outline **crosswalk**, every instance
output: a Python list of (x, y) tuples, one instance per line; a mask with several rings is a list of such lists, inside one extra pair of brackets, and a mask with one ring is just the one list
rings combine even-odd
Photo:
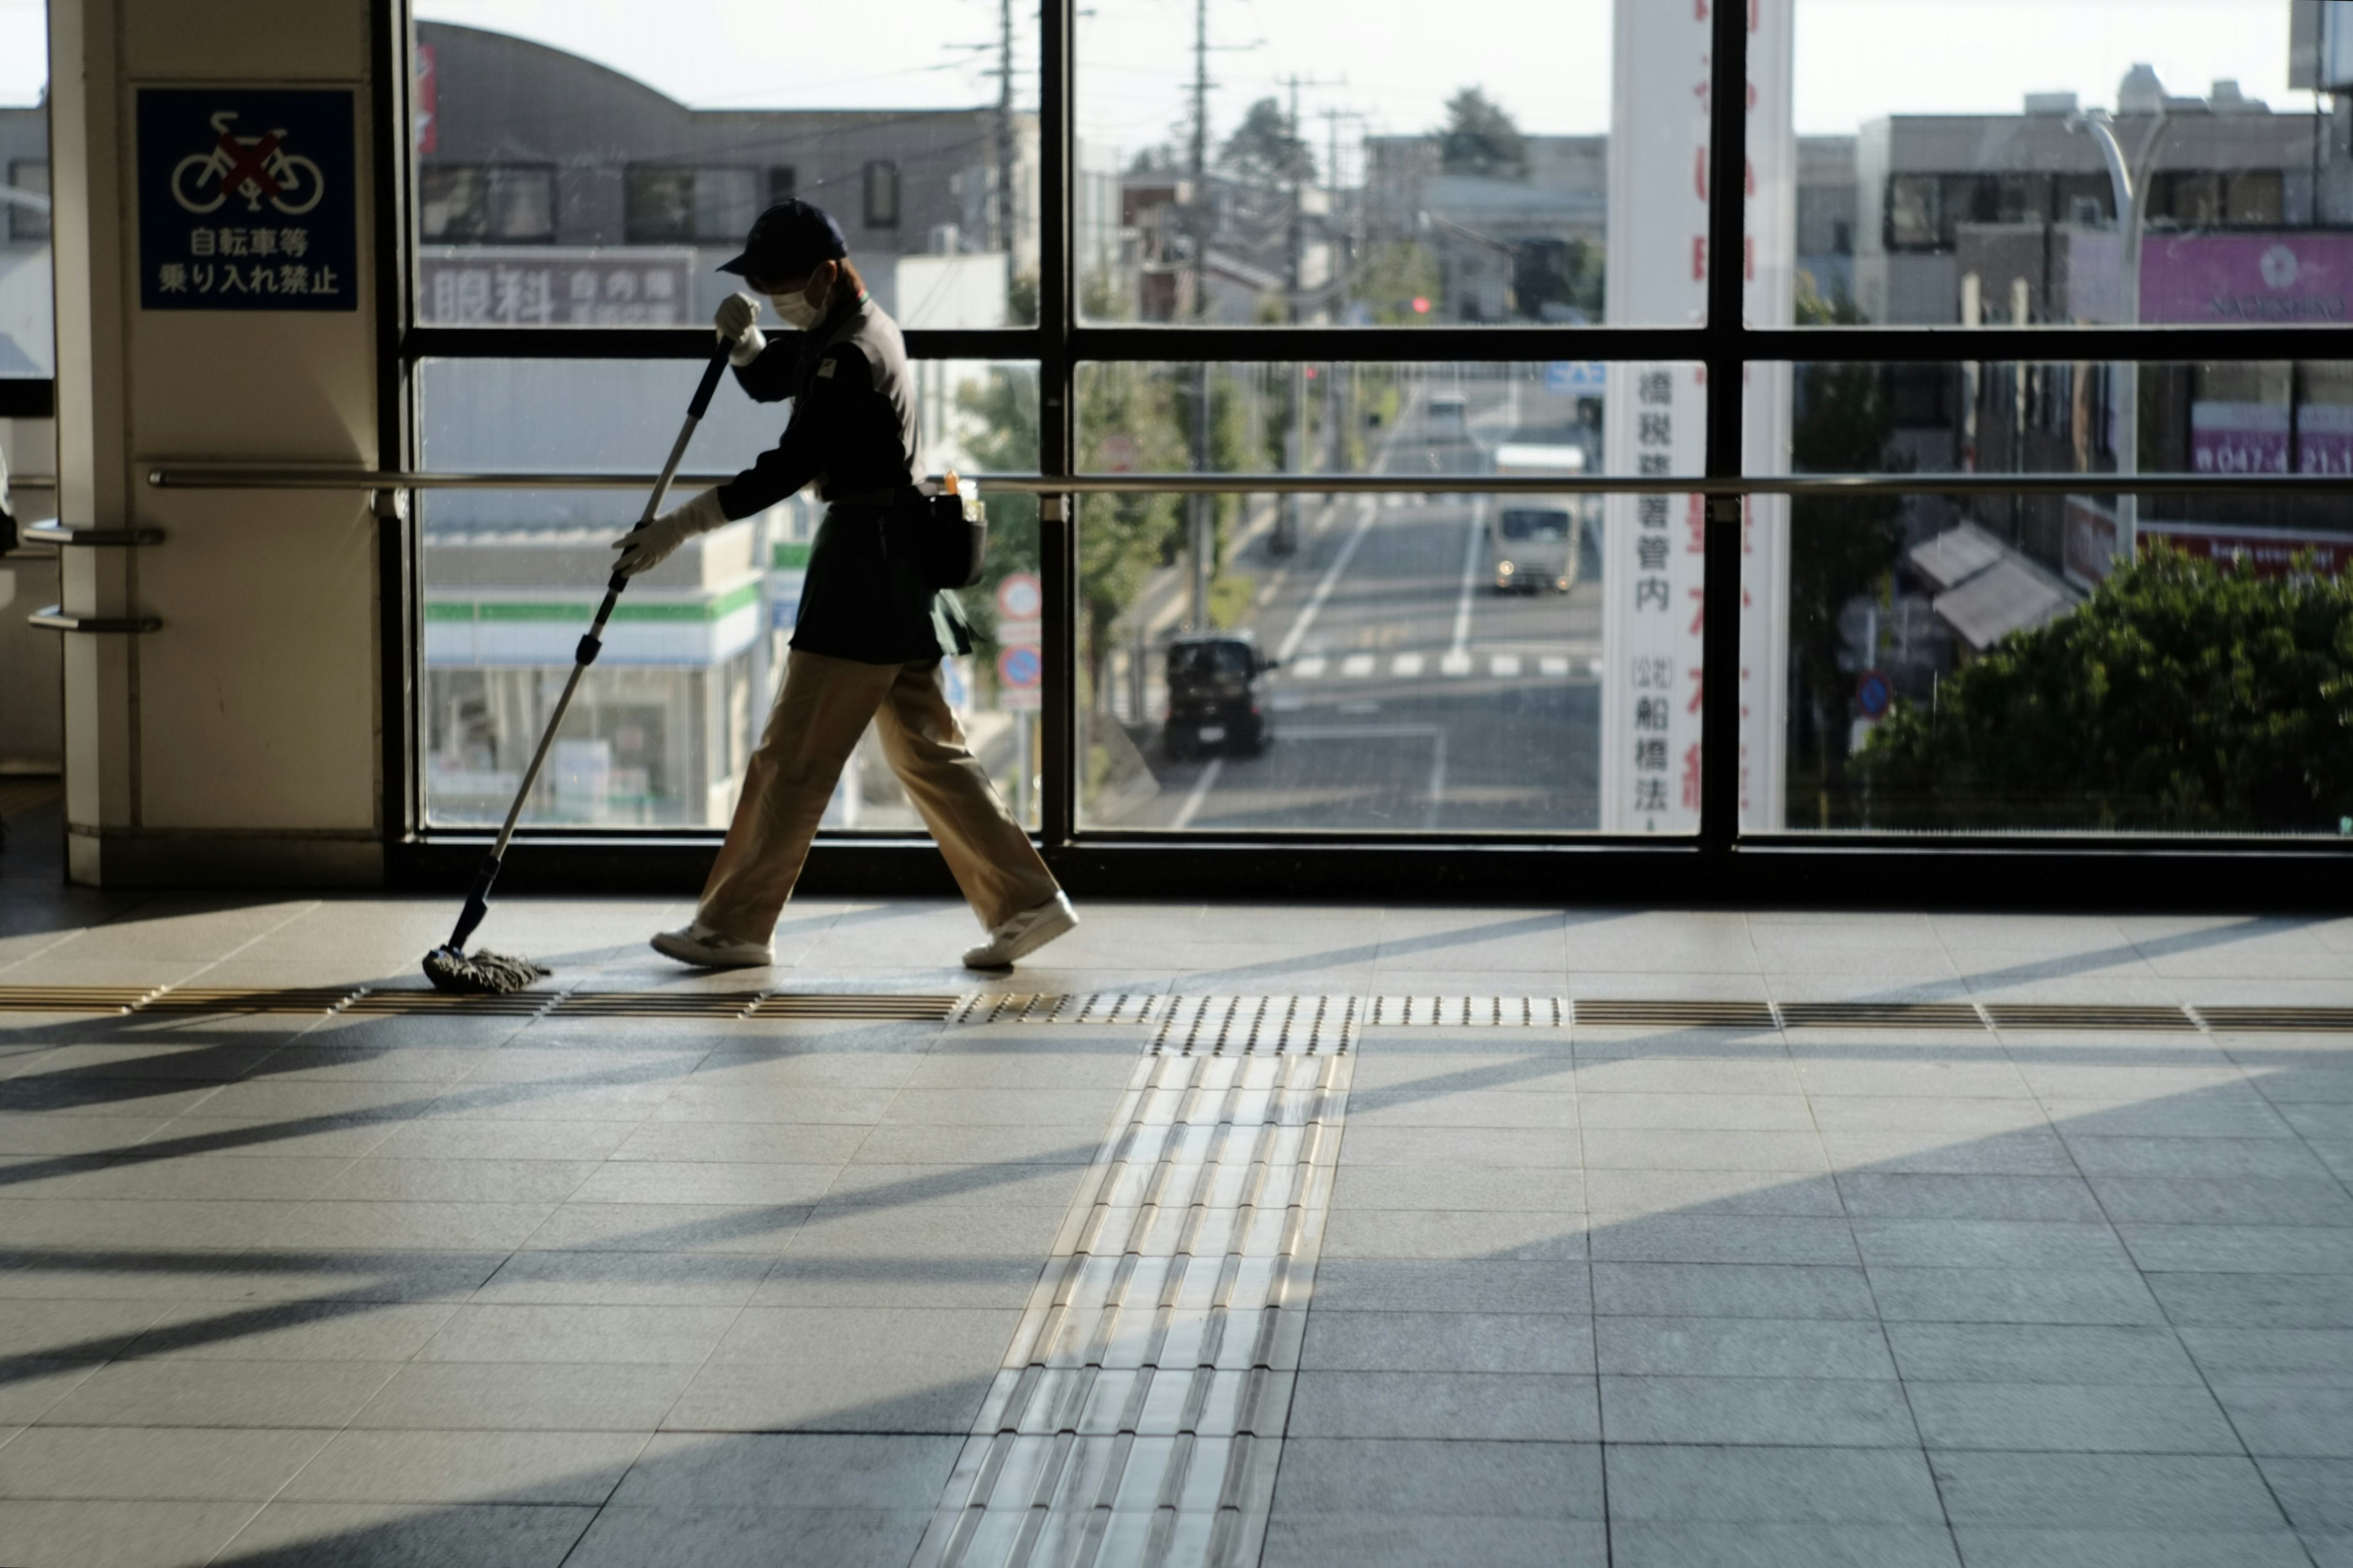
[(1529, 657), (1513, 653), (1472, 654), (1465, 651), (1452, 651), (1432, 658), (1418, 651), (1388, 656), (1356, 652), (1335, 658), (1321, 654), (1302, 655), (1282, 668), (1293, 681), (1365, 680), (1386, 675), (1392, 679), (1420, 679), (1434, 672), (1442, 679), (1471, 679), (1482, 675), (1497, 679), (1520, 679), (1531, 673), (1545, 679), (1599, 679), (1602, 662), (1598, 657), (1549, 654)]

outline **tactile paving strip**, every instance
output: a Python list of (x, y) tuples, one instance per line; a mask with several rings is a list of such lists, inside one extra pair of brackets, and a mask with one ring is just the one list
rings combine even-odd
[(1760, 1032), (1772, 1031), (1779, 1027), (1770, 1004), (1760, 1002), (1688, 1002), (1604, 999), (1580, 999), (1575, 1005), (1575, 1023), (1587, 1026), (1608, 1026), (1683, 1028), (1729, 1028)]
[(715, 1020), (863, 1019), (982, 1025), (1008, 1023), (1152, 1027), (1156, 1039), (1199, 1047), (1271, 1029), (1271, 1039), (1325, 1039), (1344, 1016), (1349, 1026), (1728, 1028), (1764, 1033), (1785, 1027), (1894, 1027), (2105, 1030), (2353, 1032), (2353, 1007), (2126, 1005), (2010, 1002), (1743, 1002), (1501, 996), (1176, 996), (1145, 993), (1043, 994), (830, 994), (698, 991), (591, 992), (531, 991), (503, 995), (449, 995), (415, 985), (261, 989), (83, 985), (0, 985), (0, 1013), (204, 1015), (258, 1014)]
[(952, 1023), (979, 1025), (1000, 1023), (1033, 1024), (1140, 1025), (1147, 1022), (1168, 998), (1145, 993), (1110, 993), (1062, 994), (984, 994), (967, 995), (949, 1017)]
[(1782, 1002), (1777, 1007), (1784, 1027), (1864, 1027), (1878, 1026), (1985, 1029), (1987, 1021), (1975, 1005), (1968, 1003), (1806, 1003)]
[(1495, 997), (1382, 996), (1371, 999), (1367, 1022), (1381, 1026), (1523, 1026), (1558, 1027), (1571, 1023), (1572, 1003), (1557, 997)]
[(126, 1013), (157, 994), (158, 988), (133, 986), (0, 986), (0, 1011), (58, 1013)]
[(2353, 1031), (2353, 1007), (2238, 1006), (2200, 1006), (2191, 1009), (2201, 1022), (2211, 1030), (2251, 1032), (2332, 1032)]
[(1233, 1568), (1259, 1561), (1337, 1152), (1357, 1013), (1354, 997), (1182, 998), (1142, 1061), (953, 1473), (915, 1562), (922, 1568)]

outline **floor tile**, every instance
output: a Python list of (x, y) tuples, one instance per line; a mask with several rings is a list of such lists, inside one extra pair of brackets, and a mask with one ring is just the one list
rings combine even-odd
[(284, 1568), (403, 1568), (428, 1563), (437, 1568), (559, 1568), (596, 1512), (586, 1506), (272, 1502), (240, 1532), (219, 1560), (223, 1566), (248, 1563)]
[(1612, 1446), (1609, 1450), (1609, 1505), (1613, 1523), (1618, 1521), (1699, 1522), (1884, 1523), (1943, 1526), (1944, 1517), (1926, 1462), (1918, 1449)]
[(2280, 1510), (2252, 1461), (2244, 1457), (2112, 1454), (1941, 1452), (1932, 1456), (1938, 1488), (1955, 1526), (2039, 1526), (2068, 1529), (2188, 1530), (2262, 1532), (2281, 1527)]
[(325, 1430), (248, 1430), (192, 1427), (161, 1428), (91, 1427), (28, 1428), (0, 1447), (0, 1498), (70, 1500), (265, 1500), (275, 1494), (332, 1436)]
[(1285, 1441), (1311, 1438), (1429, 1438), (1536, 1442), (1595, 1442), (1602, 1436), (1591, 1377), (1542, 1374), (1517, 1369), (1505, 1373), (1364, 1371), (1310, 1371), (1297, 1374)]
[(599, 1504), (612, 1492), (644, 1445), (646, 1434), (482, 1431), (361, 1430), (338, 1433), (286, 1486), (278, 1500), (289, 1502), (375, 1502)]
[(904, 1568), (930, 1521), (929, 1510), (809, 1507), (774, 1509), (724, 1507), (683, 1509), (611, 1506), (604, 1509), (565, 1563), (565, 1568)]

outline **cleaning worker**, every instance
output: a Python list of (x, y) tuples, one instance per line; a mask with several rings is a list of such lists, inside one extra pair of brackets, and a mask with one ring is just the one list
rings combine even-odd
[(1005, 968), (1078, 924), (1069, 900), (968, 748), (944, 692), (943, 658), (970, 652), (970, 632), (953, 597), (925, 586), (916, 561), (883, 550), (885, 511), (920, 472), (915, 394), (899, 327), (868, 295), (836, 222), (820, 208), (795, 199), (768, 208), (753, 226), (742, 254), (722, 266), (769, 299), (796, 336), (771, 344), (756, 324), (761, 301), (748, 293), (731, 294), (714, 317), (742, 388), (758, 401), (794, 400), (781, 441), (733, 479), (638, 527), (618, 541), (617, 572), (632, 576), (656, 566), (690, 538), (762, 511), (813, 482), (828, 506), (812, 550), (786, 670), (765, 732), (749, 762), (734, 816), (690, 926), (652, 937), (655, 950), (687, 964), (716, 969), (771, 964), (772, 935), (844, 766), (871, 721), (878, 725), (885, 754), (930, 829), (988, 936), (963, 958), (974, 969)]

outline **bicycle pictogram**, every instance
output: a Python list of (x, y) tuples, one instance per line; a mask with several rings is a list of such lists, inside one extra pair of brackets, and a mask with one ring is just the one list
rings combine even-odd
[(188, 213), (202, 215), (219, 209), (232, 195), (244, 198), (248, 213), (259, 213), (265, 199), (281, 215), (302, 216), (317, 206), (324, 193), (323, 177), (317, 164), (307, 157), (285, 152), (283, 127), (252, 137), (238, 136), (231, 128), (237, 111), (224, 110), (210, 116), (210, 124), (219, 136), (212, 149), (183, 158), (173, 171), (169, 188), (175, 202)]

